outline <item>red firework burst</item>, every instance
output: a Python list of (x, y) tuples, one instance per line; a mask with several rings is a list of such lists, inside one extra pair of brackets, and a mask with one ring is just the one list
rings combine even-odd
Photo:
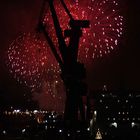
[[(84, 29), (83, 31), (83, 35), (80, 41), (79, 52), (79, 60), (85, 63), (90, 63), (95, 58), (101, 57), (107, 54), (108, 54), (118, 45), (122, 35), (123, 27), (123, 17), (122, 15), (121, 17), (119, 4), (114, 0), (84, 0), (86, 1), (80, 0), (74, 0), (76, 1), (70, 0), (65, 1), (65, 2), (70, 12), (74, 18), (74, 19), (89, 20), (91, 25), (89, 29)], [(69, 29), (70, 28), (68, 25), (70, 19), (61, 4), (60, 1), (56, 0), (58, 1), (54, 1), (55, 8), (59, 19), (63, 33), (65, 29)], [(44, 24), (45, 22), (47, 26), (47, 30), (56, 46), (58, 47), (58, 43), (56, 35), (50, 11), (47, 11), (44, 20)], [(69, 39), (65, 39), (67, 45), (68, 43)]]
[[(13, 41), (9, 48), (7, 52), (7, 58), (6, 63), (8, 67), (10, 72), (16, 80), (25, 85), (35, 92), (37, 89), (41, 89), (41, 94), (35, 94), (35, 98), (40, 102), (41, 107), (46, 107), (50, 109), (61, 110), (64, 105), (64, 92), (63, 83), (60, 77), (60, 70), (58, 65), (56, 61), (48, 48), (48, 44), (44, 41), (37, 38), (35, 34), (23, 34)], [(120, 14), (119, 5), (115, 0), (70, 0), (65, 1), (68, 8), (74, 19), (86, 20), (90, 20), (90, 29), (83, 29), (83, 35), (80, 41), (79, 50), (79, 55), (78, 59), (85, 64), (89, 64), (91, 62), (96, 58), (101, 57), (105, 55), (110, 53), (119, 43), (122, 35), (123, 29), (123, 16)], [(66, 12), (64, 10), (59, 0), (55, 0), (54, 3), (63, 33), (65, 29), (70, 29), (68, 24), (70, 19)], [(46, 29), (53, 41), (58, 51), (58, 43), (50, 11), (47, 11), (45, 15), (44, 22), (46, 25)], [(67, 45), (70, 39), (65, 39)], [(42, 102), (42, 99), (46, 101)]]
[[(89, 29), (83, 29), (83, 35), (80, 41), (79, 52), (79, 57), (78, 59), (86, 64), (92, 62), (93, 58), (101, 57), (106, 54), (110, 53), (118, 44), (121, 38), (123, 29), (123, 18), (120, 14), (119, 8), (119, 4), (114, 0), (88, 0), (82, 1), (84, 0), (79, 1), (67, 0), (66, 4), (72, 15), (75, 19), (90, 20), (90, 24), (91, 24)], [(57, 76), (60, 74), (59, 67), (57, 63), (47, 49), (48, 44), (44, 41), (37, 38), (36, 35), (30, 34), (25, 34), (20, 36), (15, 40), (13, 42), (10, 46), (7, 52), (7, 60), (6, 62), (9, 68), (9, 70), (20, 83), (25, 83), (25, 85), (29, 87), (33, 90), (37, 89), (41, 86), (42, 80), (44, 76), (44, 72), (47, 73), (45, 77), (48, 82), (51, 83), (51, 81), (57, 81), (62, 84), (61, 78)], [(59, 1), (55, 0), (54, 2), (55, 8), (57, 12), (62, 30), (63, 31), (70, 28), (68, 25), (70, 19)], [(58, 50), (58, 44), (53, 23), (50, 11), (47, 11), (45, 15), (44, 21), (46, 25), (46, 29), (55, 44)], [(47, 84), (48, 93), (52, 93), (52, 89), (51, 84)], [(69, 40), (66, 38), (66, 42), (68, 45)], [(57, 74), (50, 74), (51, 71)], [(52, 77), (48, 75), (56, 75)]]
[[(55, 59), (51, 54), (51, 53), (47, 48), (47, 46), (46, 41), (44, 41), (39, 38), (38, 38), (37, 34), (32, 34), (28, 33), (28, 34), (23, 33), (25, 34), (19, 36), (16, 40), (13, 41), (7, 51), (7, 55), (6, 63), (8, 67), (10, 72), (17, 81), (26, 86), (30, 88), (33, 93), (34, 99), (38, 101), (40, 105), (40, 107), (47, 109), (53, 109), (59, 111), (63, 110), (65, 97), (64, 92), (64, 88), (63, 83), (60, 77), (60, 71), (61, 73), (59, 66), (55, 60)], [(43, 94), (41, 94), (35, 93), (39, 92)]]
[(12, 43), (8, 49), (7, 54), (7, 58), (6, 63), (8, 67), (10, 72), (20, 83), (24, 83), (25, 85), (29, 87), (33, 90), (36, 88), (39, 88), (41, 85), (41, 81), (44, 71), (46, 65), (48, 61), (48, 57), (47, 53), (46, 42), (44, 41), (39, 40), (36, 36), (29, 33), (30, 34), (24, 34), (20, 36), (15, 40)]

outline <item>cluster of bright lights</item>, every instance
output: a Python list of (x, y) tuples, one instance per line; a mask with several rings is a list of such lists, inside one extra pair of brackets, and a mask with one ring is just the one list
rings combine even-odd
[(57, 117), (54, 115), (56, 113), (54, 111), (50, 112), (45, 110), (35, 110), (31, 111), (33, 110), (29, 111), (28, 109), (24, 111), (19, 110), (21, 109), (16, 109), (12, 111), (6, 111), (8, 110), (4, 111), (5, 116), (6, 115), (15, 115), (13, 114), (18, 115), (27, 115), (32, 116), (33, 114), (33, 116), (37, 114), (50, 114), (54, 117), (53, 118)]
[(7, 58), (6, 63), (8, 67), (10, 72), (18, 82), (23, 83), (32, 90), (39, 88), (41, 86), (41, 82), (44, 71), (47, 63), (48, 63), (46, 42), (39, 39), (38, 39), (36, 35), (28, 34), (23, 33), (25, 34), (21, 35), (15, 40), (11, 43), (9, 48), (8, 49), (7, 54)]
[[(80, 41), (79, 58), (82, 62), (88, 63), (95, 58), (101, 57), (105, 55), (110, 53), (116, 46), (118, 46), (120, 39), (123, 33), (123, 17), (120, 13), (120, 8), (118, 3), (114, 0), (85, 0), (87, 1), (78, 0), (74, 1), (70, 0), (65, 1), (65, 2), (70, 12), (74, 18), (75, 19), (85, 20), (89, 20), (90, 22), (90, 28), (88, 29), (83, 29), (83, 36)], [(59, 1), (57, 0), (58, 1), (54, 1), (55, 8), (57, 12), (57, 14), (59, 18), (60, 24), (63, 31), (64, 33), (64, 30), (70, 28), (68, 25), (70, 19)], [(57, 45), (58, 44), (52, 19), (50, 11), (47, 10), (44, 20), (47, 26), (47, 30), (55, 43), (56, 47)], [(68, 44), (69, 39), (66, 38), (66, 44)]]

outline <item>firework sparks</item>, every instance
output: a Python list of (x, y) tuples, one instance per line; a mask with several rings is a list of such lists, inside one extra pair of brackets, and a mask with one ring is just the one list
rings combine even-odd
[[(104, 55), (109, 53), (118, 45), (120, 40), (123, 33), (123, 16), (120, 15), (119, 10), (119, 4), (114, 0), (93, 0), (81, 1), (76, 0), (76, 1), (69, 0), (65, 1), (68, 8), (74, 19), (86, 20), (90, 20), (90, 29), (83, 29), (83, 35), (80, 41), (79, 50), (79, 57), (78, 59), (86, 64), (92, 62), (93, 59), (104, 56)], [(47, 51), (47, 46), (48, 46), (47, 42), (39, 40), (36, 35), (30, 34), (25, 34), (20, 36), (15, 40), (13, 41), (8, 50), (8, 56), (7, 63), (9, 70), (20, 83), (24, 83), (27, 86), (33, 89), (37, 88), (41, 86), (41, 80), (45, 69), (49, 69), (50, 64), (57, 65), (56, 61), (50, 61), (49, 57), (49, 53)], [(54, 3), (63, 33), (65, 29), (70, 29), (68, 24), (70, 20), (61, 3), (57, 0), (55, 0)], [(50, 10), (47, 11), (44, 18), (44, 22), (46, 25), (46, 29), (53, 41), (58, 52), (58, 43), (51, 15)], [(66, 44), (68, 45), (69, 40), (70, 39), (66, 38)], [(49, 61), (46, 60), (49, 59)]]
[[(48, 107), (50, 104), (52, 108), (62, 108), (64, 102), (64, 97), (63, 93), (64, 93), (63, 83), (60, 77), (60, 69), (54, 57), (50, 52), (47, 42), (40, 39), (34, 34), (23, 34), (16, 39), (12, 43), (8, 49), (7, 54), (7, 58), (6, 63), (8, 67), (10, 72), (13, 76), (18, 81), (23, 84), (30, 88), (32, 92), (38, 90), (36, 89), (41, 88), (43, 94), (38, 95), (36, 96), (38, 100), (43, 97), (44, 101), (45, 99)], [(86, 65), (93, 62), (94, 59), (101, 57), (108, 54), (118, 46), (122, 36), (123, 32), (123, 16), (120, 14), (119, 5), (115, 0), (74, 0), (65, 1), (68, 8), (74, 19), (83, 20), (90, 20), (90, 29), (83, 29), (83, 35), (80, 40), (78, 56), (78, 59)], [(65, 29), (70, 29), (68, 24), (70, 19), (59, 1), (55, 0), (54, 3), (63, 33)], [(51, 15), (50, 10), (47, 10), (43, 21), (46, 25), (46, 29), (55, 45), (58, 52), (58, 42), (55, 31), (53, 21)], [(70, 39), (66, 38), (65, 41), (68, 46), (69, 40)], [(62, 106), (59, 107), (60, 103)]]
[(44, 71), (45, 65), (46, 65), (48, 60), (47, 55), (47, 50), (45, 41), (38, 40), (38, 39), (36, 36), (29, 33), (30, 34), (24, 34), (20, 36), (15, 40), (12, 43), (8, 49), (7, 54), (7, 58), (6, 63), (8, 67), (10, 72), (18, 82), (23, 83), (32, 90), (36, 89), (34, 88), (39, 88), (41, 85), (41, 81)]
[(21, 84), (29, 88), (33, 94), (34, 100), (37, 100), (41, 108), (50, 109), (59, 111), (63, 110), (64, 106), (64, 101), (65, 99), (63, 82), (60, 77), (61, 72), (58, 64), (55, 60), (50, 51), (47, 47), (46, 41), (42, 41), (37, 35), (28, 33), (28, 34), (24, 33), (24, 34), (19, 36), (16, 40), (13, 41), (8, 49), (7, 54), (6, 64), (12, 76)]
[[(85, 63), (90, 63), (92, 60), (110, 53), (118, 45), (122, 35), (123, 29), (123, 16), (120, 15), (119, 4), (114, 0), (91, 0), (81, 1), (75, 0), (77, 1), (67, 0), (69, 1), (65, 1), (68, 8), (74, 19), (87, 20), (91, 21), (90, 22), (90, 28), (88, 29), (83, 29), (83, 35), (80, 41), (79, 54), (79, 60)], [(58, 1), (54, 1), (54, 3), (63, 33), (65, 29), (69, 29), (70, 28), (68, 25), (70, 19), (69, 18), (67, 14), (64, 10), (60, 2)], [(51, 15), (50, 11), (47, 11), (46, 16), (45, 14), (44, 22), (47, 26), (47, 30), (56, 46), (58, 47), (58, 43)], [(66, 44), (68, 44), (69, 39), (66, 39)]]

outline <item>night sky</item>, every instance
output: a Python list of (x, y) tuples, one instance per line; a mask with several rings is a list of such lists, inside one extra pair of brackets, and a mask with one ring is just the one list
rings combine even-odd
[[(92, 65), (88, 69), (88, 76), (87, 80), (90, 90), (94, 90), (102, 88), (105, 83), (109, 89), (116, 90), (123, 87), (125, 89), (140, 90), (140, 61), (139, 63), (140, 57), (140, 42), (139, 44), (140, 36), (140, 7), (139, 9), (140, 4), (139, 0), (135, 0), (131, 1), (126, 0), (122, 3), (125, 3), (124, 9), (125, 13), (125, 28), (122, 42), (117, 49), (110, 54), (101, 58), (95, 59)], [(8, 0), (0, 0), (0, 11), (1, 9), (0, 16), (0, 91), (1, 91), (0, 95), (2, 98), (5, 93), (6, 97), (3, 98), (7, 101), (18, 99), (24, 94), (30, 92), (28, 88), (24, 87), (17, 82), (12, 77), (8, 71), (4, 59), (5, 53), (12, 41), (16, 38), (23, 32), (32, 32), (35, 30), (38, 20), (38, 18), (42, 1), (36, 0), (21, 0), (23, 1), (15, 0), (10, 1)], [(42, 96), (43, 100), (39, 99), (43, 102), (45, 102), (45, 100)]]

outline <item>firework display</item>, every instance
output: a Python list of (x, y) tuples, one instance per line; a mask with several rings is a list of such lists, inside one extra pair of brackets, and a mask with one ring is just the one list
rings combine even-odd
[[(120, 14), (119, 5), (115, 0), (84, 0), (86, 1), (81, 0), (77, 0), (73, 1), (74, 0), (69, 0), (65, 2), (71, 14), (74, 18), (75, 19), (85, 20), (89, 20), (90, 22), (90, 28), (84, 29), (83, 30), (83, 35), (81, 39), (80, 38), (79, 51), (79, 60), (85, 63), (89, 63), (93, 60), (99, 57), (101, 57), (105, 55), (110, 53), (115, 47), (117, 47), (120, 41), (122, 35), (123, 29), (123, 16)], [(63, 33), (65, 29), (69, 29), (70, 28), (68, 24), (70, 19), (66, 12), (65, 11), (61, 3), (58, 0), (53, 2), (58, 16)], [(58, 43), (54, 27), (53, 22), (50, 11), (49, 12), (48, 8), (44, 19), (44, 23), (46, 23), (46, 30), (47, 30), (56, 46), (58, 47)], [(69, 40), (67, 37), (65, 40), (67, 45), (68, 45)]]
[[(11, 74), (17, 81), (26, 86), (30, 88), (34, 94), (39, 88), (42, 94), (37, 94), (36, 99), (38, 100), (43, 97), (44, 101), (45, 99), (48, 106), (55, 108), (62, 108), (64, 103), (64, 90), (63, 83), (60, 77), (61, 72), (59, 66), (52, 53), (46, 40), (39, 39), (36, 33), (25, 33), (21, 35), (11, 43), (7, 51), (7, 55), (6, 64)], [(79, 61), (83, 62), (85, 65), (92, 64), (93, 60), (108, 54), (118, 46), (120, 41), (121, 41), (121, 37), (123, 33), (123, 16), (120, 14), (119, 5), (115, 0), (64, 0), (70, 12), (74, 19), (81, 20), (90, 20), (90, 28), (83, 29), (83, 35), (80, 39), (79, 49), (78, 56)], [(46, 26), (46, 31), (47, 31), (55, 46), (57, 51), (59, 51), (58, 46), (58, 42), (50, 10), (47, 5), (47, 7), (43, 22)], [(64, 30), (70, 29), (69, 22), (70, 19), (59, 0), (54, 0), (54, 4), (63, 33), (64, 35)], [(64, 38), (67, 45), (69, 44), (69, 38)], [(54, 101), (57, 101), (57, 104), (54, 104)]]
[[(46, 41), (40, 39), (37, 34), (31, 33), (25, 33), (21, 35), (17, 38), (17, 39), (13, 41), (8, 49), (6, 54), (7, 58), (6, 60), (6, 64), (12, 76), (21, 84), (29, 88), (33, 94), (34, 100), (38, 100), (40, 107), (44, 108), (44, 106), (47, 106), (47, 109), (54, 109), (58, 111), (62, 110), (64, 106), (65, 95), (64, 94), (64, 88), (63, 83), (60, 77), (60, 73), (61, 73), (59, 66), (51, 52), (47, 47)], [(42, 99), (45, 100), (46, 105), (42, 104)]]
[(18, 82), (23, 83), (32, 90), (39, 88), (41, 86), (41, 82), (45, 67), (48, 61), (47, 54), (47, 50), (45, 41), (42, 41), (38, 39), (35, 35), (29, 33), (27, 34), (23, 33), (25, 34), (19, 36), (16, 40), (13, 41), (8, 49), (7, 54), (7, 60), (6, 62), (10, 72)]

